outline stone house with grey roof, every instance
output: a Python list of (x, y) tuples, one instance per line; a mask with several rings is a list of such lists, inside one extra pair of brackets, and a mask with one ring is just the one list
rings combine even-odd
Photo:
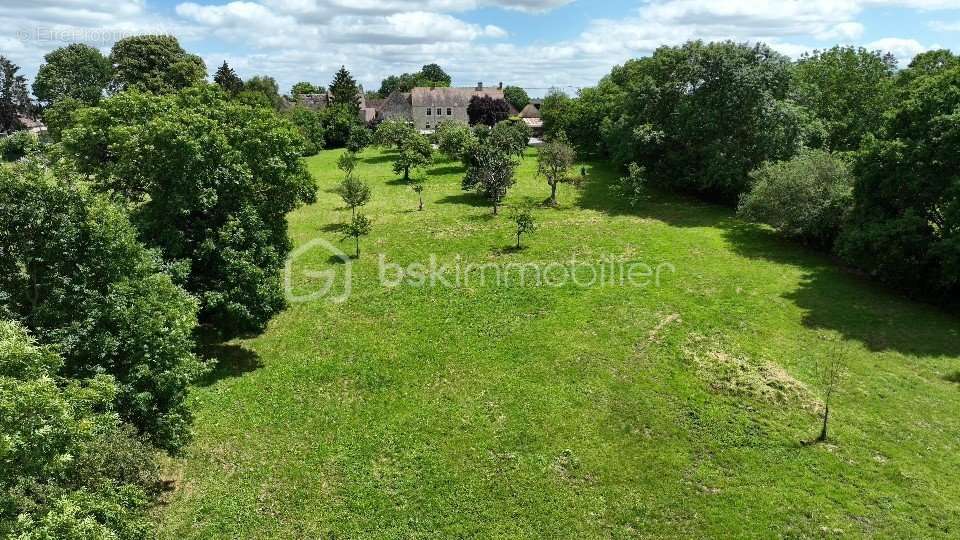
[[(474, 88), (438, 88), (418, 87), (407, 93), (401, 92), (394, 92), (384, 100), (378, 111), (377, 118), (383, 120), (395, 117), (402, 117), (414, 124), (415, 128), (421, 131), (432, 131), (443, 121), (455, 120), (465, 122), (469, 121), (467, 110), (472, 98), (476, 96), (489, 96), (494, 99), (505, 99), (501, 84), (499, 88), (491, 89), (484, 88), (481, 82)], [(512, 110), (513, 115), (518, 111)]]

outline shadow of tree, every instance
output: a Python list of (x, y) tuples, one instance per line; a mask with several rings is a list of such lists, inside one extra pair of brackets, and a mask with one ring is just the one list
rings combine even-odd
[(461, 175), (465, 174), (466, 170), (462, 165), (446, 165), (448, 166), (436, 167), (428, 170), (427, 173), (432, 176), (450, 175), (455, 174)]
[(476, 192), (468, 191), (452, 195), (448, 195), (436, 201), (436, 204), (451, 204), (466, 205), (476, 207), (489, 207), (490, 205), (489, 201), (484, 197)]
[(213, 369), (204, 376), (197, 384), (201, 386), (210, 386), (221, 380), (238, 377), (257, 370), (263, 367), (260, 357), (256, 352), (237, 344), (229, 343), (209, 343), (201, 345), (199, 353), (203, 358), (214, 362)]
[(655, 219), (676, 227), (710, 227), (720, 229), (736, 254), (748, 259), (761, 259), (798, 268), (804, 273), (804, 280), (798, 288), (782, 296), (806, 312), (802, 322), (808, 328), (836, 331), (847, 339), (859, 341), (872, 351), (894, 351), (913, 356), (960, 356), (960, 325), (955, 314), (945, 309), (909, 298), (865, 277), (844, 269), (840, 261), (826, 254), (819, 253), (782, 237), (770, 229), (739, 220), (732, 209), (683, 196), (650, 189), (632, 206), (611, 189), (619, 175), (610, 165), (600, 164), (593, 167), (580, 192), (579, 206), (614, 215), (634, 215)]
[(394, 161), (397, 155), (393, 153), (386, 153), (362, 159), (365, 164), (379, 164)]

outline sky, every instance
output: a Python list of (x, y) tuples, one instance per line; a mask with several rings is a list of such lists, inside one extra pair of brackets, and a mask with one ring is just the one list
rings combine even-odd
[(960, 51), (960, 0), (591, 0), (193, 0), (0, 0), (0, 54), (12, 60), (31, 81), (47, 52), (73, 42), (84, 42), (108, 52), (113, 42), (125, 36), (148, 33), (175, 34), (186, 50), (201, 55), (211, 73), (225, 60), (245, 79), (257, 74), (274, 76), (285, 93), (298, 80), (326, 86), (339, 66), (345, 65), (368, 90), (376, 90), (387, 75), (418, 71), (421, 65), (438, 62), (452, 77), (456, 86), (508, 84), (525, 87), (535, 97), (556, 86), (574, 94), (579, 87), (592, 86), (613, 67), (631, 58), (649, 55), (659, 45), (675, 45), (691, 39), (765, 42), (790, 57), (842, 43), (894, 53), (903, 67), (919, 52), (940, 47)]

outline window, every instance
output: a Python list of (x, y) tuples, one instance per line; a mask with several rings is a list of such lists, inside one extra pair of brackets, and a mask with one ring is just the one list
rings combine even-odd
[(451, 116), (452, 114), (452, 108), (447, 108), (447, 116)]
[(441, 108), (437, 108), (436, 110), (436, 114), (439, 116), (442, 115), (442, 110)]
[(426, 130), (430, 130), (431, 129), (431, 125), (430, 123), (426, 123), (425, 128)]
[(432, 113), (432, 109), (428, 108), (426, 110), (426, 116), (430, 116)]

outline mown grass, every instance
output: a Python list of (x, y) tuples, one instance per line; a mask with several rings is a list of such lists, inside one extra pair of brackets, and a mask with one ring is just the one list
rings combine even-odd
[[(482, 200), (459, 189), (462, 170), (457, 163), (438, 162), (427, 171), (426, 210), (416, 212), (416, 194), (392, 174), (388, 155), (370, 150), (356, 172), (373, 186), (374, 198), (364, 210), (374, 221), (373, 235), (363, 240), (364, 256), (354, 264), (353, 295), (342, 305), (319, 301), (293, 305), (260, 336), (220, 347), (221, 367), (193, 397), (197, 440), (170, 469), (177, 488), (158, 515), (166, 538), (420, 538), (747, 537), (955, 537), (960, 533), (959, 319), (898, 296), (839, 269), (832, 261), (780, 240), (767, 230), (739, 222), (725, 209), (652, 192), (633, 209), (617, 201), (608, 188), (617, 174), (604, 164), (592, 164), (584, 186), (561, 186), (559, 209), (538, 208), (539, 230), (519, 253), (508, 249), (514, 240), (509, 210), (494, 219)], [(382, 288), (377, 277), (378, 254), (399, 264), (430, 260), (467, 263), (590, 260), (604, 256), (676, 267), (656, 288), (492, 286)], [(352, 248), (336, 229), (350, 216), (333, 190), (341, 175), (335, 166), (337, 150), (308, 160), (320, 186), (319, 201), (290, 215), (291, 234), (298, 247), (318, 237)], [(815, 361), (834, 353), (840, 340), (849, 374), (835, 402), (830, 444), (800, 445), (817, 434)], [(549, 193), (529, 152), (507, 206), (541, 203)], [(298, 267), (343, 269), (320, 249), (298, 260)], [(317, 283), (298, 274), (298, 291)]]

